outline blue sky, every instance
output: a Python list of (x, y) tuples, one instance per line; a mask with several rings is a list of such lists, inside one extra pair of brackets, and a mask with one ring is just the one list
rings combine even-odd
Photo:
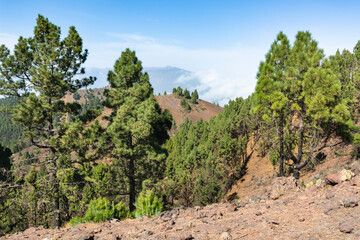
[(148, 1), (49, 1), (8, 1), (0, 0), (0, 44), (4, 43), (11, 48), (19, 36), (31, 36), (36, 20), (37, 14), (42, 14), (55, 24), (61, 27), (64, 37), (70, 25), (74, 25), (84, 40), (84, 45), (90, 52), (86, 67), (112, 67), (115, 61), (127, 46), (136, 51), (138, 56), (146, 67), (161, 67), (170, 65), (192, 71), (201, 80), (203, 87), (211, 90), (206, 93), (204, 99), (225, 103), (229, 99), (241, 96), (245, 97), (254, 91), (257, 68), (280, 29), (292, 40), (298, 30), (309, 30), (327, 55), (334, 54), (337, 49), (352, 49), (360, 38), (360, 4), (356, 1), (222, 1)]

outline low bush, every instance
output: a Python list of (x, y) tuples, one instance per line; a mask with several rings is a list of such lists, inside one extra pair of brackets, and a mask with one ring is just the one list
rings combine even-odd
[(140, 194), (135, 204), (136, 209), (135, 213), (135, 217), (137, 218), (145, 216), (150, 216), (157, 215), (161, 212), (163, 208), (163, 204), (161, 200), (157, 197), (153, 191), (147, 189), (146, 193), (140, 193)]
[(70, 220), (70, 225), (73, 226), (81, 223), (90, 222), (102, 222), (108, 220), (112, 218), (123, 219), (128, 217), (129, 216), (129, 212), (127, 208), (125, 207), (124, 203), (121, 202), (115, 205), (114, 202), (110, 203), (110, 201), (104, 197), (103, 198), (99, 198), (97, 199), (91, 200), (88, 208), (86, 212), (84, 217), (75, 217)]

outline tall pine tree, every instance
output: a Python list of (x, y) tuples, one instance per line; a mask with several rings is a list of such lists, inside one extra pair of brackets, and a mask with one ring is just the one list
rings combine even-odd
[[(310, 32), (298, 32), (293, 46), (274, 43), (271, 48), (265, 62), (260, 64), (256, 94), (258, 100), (257, 109), (263, 111), (265, 120), (274, 119), (273, 126), (277, 127), (275, 134), (280, 141), (270, 147), (280, 149), (280, 158), (287, 162), (295, 178), (299, 178), (300, 170), (306, 166), (322, 148), (328, 146), (328, 141), (333, 134), (338, 134), (349, 139), (352, 125), (351, 116), (347, 106), (348, 99), (342, 97), (341, 86), (338, 76), (324, 56), (323, 50), (318, 47), (318, 43), (312, 38)], [(285, 45), (288, 53), (284, 57), (271, 59), (271, 55), (276, 56), (274, 49), (285, 49)], [(271, 111), (267, 110), (270, 105)], [(286, 116), (286, 121), (282, 121)]]
[(136, 195), (141, 189), (141, 184), (144, 179), (160, 179), (163, 173), (164, 161), (166, 157), (166, 152), (162, 146), (168, 138), (167, 130), (171, 128), (171, 116), (168, 111), (162, 112), (154, 97), (148, 74), (143, 72), (142, 62), (137, 59), (134, 51), (126, 49), (115, 63), (113, 70), (108, 72), (108, 78), (111, 88), (105, 92), (106, 99), (105, 106), (111, 108), (112, 112), (108, 119), (110, 121), (106, 129), (106, 135), (108, 142), (109, 153), (114, 160), (113, 164), (117, 165), (125, 176), (124, 182), (127, 186), (128, 190), (129, 204), (130, 211), (134, 211), (134, 206)]
[(91, 78), (77, 78), (76, 76), (86, 73), (81, 66), (86, 60), (88, 55), (87, 49), (83, 51), (82, 40), (78, 33), (73, 26), (69, 28), (68, 36), (63, 39), (60, 38), (61, 34), (60, 28), (39, 14), (34, 31), (34, 36), (29, 38), (20, 37), (14, 49), (13, 55), (3, 44), (0, 48), (0, 94), (7, 96), (15, 96), (19, 98), (19, 105), (12, 109), (12, 116), (16, 123), (21, 124), (25, 130), (25, 134), (36, 148), (43, 149), (47, 156), (43, 163), (48, 173), (44, 176), (49, 177), (50, 187), (49, 197), (52, 202), (54, 227), (59, 227), (61, 223), (60, 208), (61, 188), (60, 179), (65, 169), (73, 166), (70, 154), (72, 149), (77, 148), (81, 160), (85, 160), (85, 152), (89, 145), (82, 142), (89, 133), (83, 132), (82, 124), (79, 119), (71, 124), (63, 121), (58, 122), (59, 117), (68, 114), (78, 114), (81, 105), (74, 103), (65, 103), (62, 99), (67, 92), (74, 93), (79, 89), (93, 83), (95, 79)]
[(276, 144), (273, 148), (275, 154), (279, 159), (279, 175), (284, 176), (284, 129), (286, 118), (289, 114), (288, 112), (289, 100), (286, 95), (286, 91), (283, 86), (286, 80), (285, 75), (287, 66), (287, 62), (290, 52), (290, 44), (287, 36), (280, 32), (275, 40), (266, 56), (265, 62), (260, 63), (259, 71), (257, 76), (258, 78), (258, 82), (256, 88), (256, 94), (258, 102), (257, 110), (264, 114), (264, 134), (269, 135), (274, 129), (277, 134)]

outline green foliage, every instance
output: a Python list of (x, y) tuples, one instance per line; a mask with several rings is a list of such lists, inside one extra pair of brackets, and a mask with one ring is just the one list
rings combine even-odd
[(191, 93), (191, 101), (193, 104), (197, 104), (196, 103), (199, 98), (199, 95), (196, 89)]
[(195, 183), (194, 188), (195, 198), (194, 200), (196, 205), (206, 205), (217, 202), (222, 197), (225, 192), (227, 181), (226, 176), (224, 176), (224, 172), (221, 170), (220, 165), (215, 158), (210, 154), (206, 162), (204, 167), (200, 171)]
[(73, 93), (73, 98), (76, 100), (80, 100), (81, 96), (78, 92), (74, 92), (76, 93)]
[(117, 166), (124, 175), (124, 183), (128, 187), (130, 212), (134, 210), (134, 206), (136, 193), (141, 191), (141, 185), (142, 181), (149, 178), (154, 179), (160, 179), (163, 174), (166, 152), (163, 145), (169, 137), (167, 131), (171, 126), (171, 122), (172, 118), (168, 109), (163, 112), (154, 97), (148, 74), (143, 72), (142, 63), (137, 58), (134, 51), (126, 49), (115, 63), (113, 71), (109, 71), (108, 78), (111, 88), (110, 90), (105, 91), (106, 100), (105, 105), (113, 110), (108, 119), (110, 124), (106, 127), (105, 135), (108, 145), (112, 147), (109, 153), (114, 158), (114, 165)]
[(81, 104), (81, 112), (75, 117), (73, 116), (72, 115), (72, 120), (76, 119), (76, 117), (77, 117), (81, 119), (83, 121), (90, 121), (94, 119), (99, 115), (101, 114), (104, 108), (100, 99), (99, 96), (95, 96), (94, 91), (95, 90), (90, 89), (85, 91), (86, 92), (84, 96), (86, 102)]
[[(5, 98), (0, 98), (0, 144), (7, 148), (11, 149), (12, 152), (17, 152), (23, 149), (30, 144), (22, 138), (24, 138), (23, 133), (24, 132), (23, 127), (15, 124), (14, 123), (11, 118), (10, 112), (5, 109), (10, 109), (15, 106), (19, 103), (18, 97), (7, 97)], [(1, 112), (1, 110), (2, 109), (5, 111)]]
[(190, 99), (190, 93), (186, 88), (183, 93), (183, 95), (186, 99)]
[[(61, 226), (61, 205), (67, 210), (69, 199), (65, 192), (70, 192), (74, 189), (61, 184), (59, 177), (75, 167), (70, 155), (73, 151), (77, 153), (77, 163), (90, 160), (96, 153), (87, 154), (97, 140), (95, 132), (98, 128), (98, 122), (87, 129), (83, 127), (84, 122), (79, 119), (73, 122), (60, 121), (62, 116), (70, 114), (75, 115), (79, 113), (81, 106), (77, 103), (64, 103), (63, 98), (68, 92), (72, 93), (94, 82), (95, 78), (79, 78), (78, 76), (85, 72), (81, 65), (86, 61), (88, 53), (82, 46), (82, 40), (78, 33), (73, 26), (69, 28), (68, 35), (61, 40), (61, 29), (39, 14), (34, 31), (34, 36), (28, 38), (20, 37), (14, 48), (13, 56), (5, 45), (0, 46), (0, 94), (11, 97), (16, 97), (18, 101), (16, 107), (6, 109), (11, 115), (13, 121), (26, 129), (23, 134), (27, 137), (35, 149), (42, 149), (48, 152), (46, 160), (49, 164), (43, 169), (49, 174), (44, 174), (37, 185), (42, 186), (44, 200), (53, 202), (52, 207), (49, 203), (43, 206), (46, 212), (54, 211), (54, 226)], [(28, 192), (22, 190), (25, 199), (34, 197)], [(23, 167), (23, 171), (27, 172), (28, 168)], [(49, 218), (50, 213), (44, 217)], [(28, 180), (33, 179), (28, 176)]]
[(92, 200), (91, 200), (87, 210), (84, 217), (75, 217), (70, 220), (70, 225), (73, 226), (81, 223), (92, 222), (103, 222), (112, 218), (123, 219), (128, 217), (129, 216), (129, 212), (127, 208), (125, 207), (124, 203), (121, 202), (115, 205), (112, 201), (112, 203), (107, 199), (103, 197), (104, 198), (100, 198)]
[(334, 56), (330, 56), (330, 63), (332, 67), (338, 74), (339, 79), (341, 83), (341, 97), (348, 101), (349, 110), (355, 122), (359, 122), (359, 112), (360, 88), (360, 75), (358, 70), (360, 66), (360, 42), (359, 40), (353, 50), (353, 53), (345, 49), (341, 52), (338, 50)]
[(182, 99), (180, 104), (182, 104), (180, 105), (186, 109), (184, 110), (190, 111), (191, 109), (190, 105), (189, 104), (185, 98), (183, 99)]
[[(245, 100), (239, 98), (234, 101), (230, 101), (222, 113), (210, 120), (210, 122), (198, 121), (193, 125), (191, 121), (187, 119), (181, 124), (178, 132), (167, 142), (167, 149), (169, 153), (167, 160), (167, 168), (166, 173), (167, 179), (164, 184), (168, 186), (168, 201), (178, 200), (180, 204), (187, 206), (191, 206), (196, 204), (203, 205), (209, 204), (217, 201), (227, 190), (244, 172), (244, 168), (249, 157), (254, 149), (254, 144), (249, 141), (251, 134), (257, 139), (257, 135), (255, 130), (257, 126), (258, 118), (256, 114), (251, 114), (250, 110), (253, 103), (253, 96)], [(253, 150), (247, 152), (248, 147)]]
[[(332, 134), (338, 134), (345, 138), (350, 139), (350, 130), (353, 126), (348, 106), (349, 100), (346, 94), (342, 95), (341, 84), (336, 73), (328, 60), (324, 58), (323, 50), (318, 48), (317, 42), (313, 40), (309, 32), (298, 32), (293, 46), (291, 46), (286, 36), (280, 32), (266, 56), (265, 62), (261, 62), (257, 76), (258, 80), (255, 93), (257, 101), (254, 111), (264, 116), (264, 136), (273, 140), (270, 147), (273, 155), (279, 157), (280, 175), (284, 174), (283, 168), (285, 161), (291, 167), (295, 177), (299, 178), (299, 171), (313, 158), (313, 154), (319, 150), (327, 141)], [(278, 162), (273, 157), (273, 163)]]
[(135, 206), (136, 207), (135, 216), (137, 218), (145, 216), (150, 216), (157, 215), (161, 212), (163, 208), (163, 204), (161, 200), (157, 197), (153, 191), (147, 189), (146, 193), (141, 192), (136, 201)]
[(196, 104), (198, 99), (199, 99), (199, 96), (197, 90), (196, 89), (192, 92), (191, 97), (191, 102), (194, 104)]
[(12, 163), (11, 159), (12, 153), (10, 149), (6, 148), (4, 148), (1, 144), (0, 146), (0, 168), (3, 168), (7, 170), (10, 170)]
[(183, 96), (183, 90), (179, 85), (176, 90), (176, 94), (179, 96)]
[(10, 168), (11, 170), (12, 165), (12, 161), (11, 157), (12, 153), (10, 149), (6, 148), (4, 148), (0, 143), (0, 184), (2, 180), (3, 181), (7, 181), (11, 179), (11, 175), (9, 173)]

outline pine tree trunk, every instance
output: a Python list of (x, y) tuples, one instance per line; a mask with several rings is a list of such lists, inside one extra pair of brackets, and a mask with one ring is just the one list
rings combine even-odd
[(293, 177), (297, 180), (298, 180), (300, 175), (300, 171), (297, 167), (296, 165), (293, 170)]
[(128, 174), (129, 182), (129, 208), (130, 212), (134, 211), (135, 210), (135, 206), (134, 206), (136, 194), (135, 185), (135, 172), (134, 159), (131, 158), (129, 164), (129, 176)]
[[(34, 225), (36, 228), (37, 224), (37, 200), (35, 200), (34, 207)], [(37, 191), (36, 189), (35, 191)]]
[(54, 201), (53, 205), (54, 203), (54, 226), (55, 228), (59, 228), (61, 226), (60, 215), (59, 198), (60, 197), (55, 197)]
[(302, 111), (300, 115), (299, 134), (298, 147), (298, 151), (296, 159), (296, 162), (294, 162), (293, 173), (293, 175), (295, 179), (299, 179), (300, 174), (300, 170), (299, 166), (301, 162), (302, 158), (303, 151), (304, 135), (304, 125), (302, 115)]
[[(59, 228), (61, 226), (60, 211), (60, 193), (59, 186), (57, 182), (58, 181), (55, 181), (53, 187), (54, 185), (54, 200), (53, 205), (54, 223), (54, 228)], [(56, 178), (57, 177), (53, 178), (56, 179)]]
[(280, 160), (279, 173), (280, 177), (284, 176), (284, 140), (283, 127), (284, 129), (283, 122), (283, 113), (280, 113), (279, 130), (280, 145), (279, 154)]

